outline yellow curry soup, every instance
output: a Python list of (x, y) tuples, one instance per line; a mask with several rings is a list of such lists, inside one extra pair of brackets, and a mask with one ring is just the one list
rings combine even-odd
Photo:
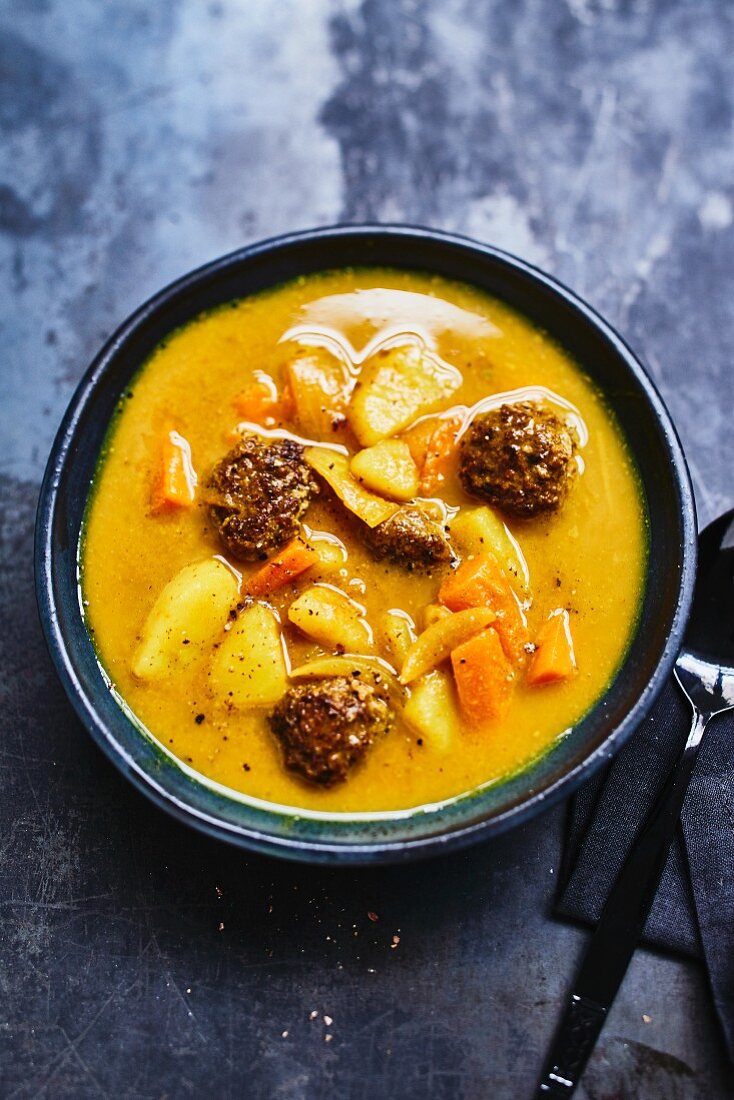
[[(586, 375), (560, 347), (508, 306), (469, 286), (423, 274), (359, 268), (313, 275), (217, 309), (171, 334), (142, 367), (122, 400), (95, 478), (80, 551), (85, 617), (100, 660), (125, 703), (154, 739), (200, 774), (235, 791), (277, 804), (327, 812), (385, 811), (435, 803), (514, 773), (553, 745), (600, 698), (628, 647), (636, 622), (646, 567), (646, 516), (636, 472), (614, 419)], [(507, 499), (514, 515), (465, 490), (473, 470), (467, 465), (475, 426), (505, 409), (506, 419), (547, 407), (572, 441), (573, 453), (562, 456), (574, 476), (549, 508), (522, 519), (522, 498)], [(377, 674), (380, 731), (353, 768), (324, 782), (309, 782), (292, 764), (273, 717), (282, 695), (344, 676), (346, 651), (365, 699)], [(250, 440), (254, 454), (291, 439), (310, 470), (307, 508), (290, 516), (297, 534), (253, 560), (236, 556), (221, 525), (225, 455), (238, 455)], [(416, 507), (435, 541), (445, 540), (449, 557), (407, 563), (378, 540), (384, 526)], [(230, 657), (239, 631), (243, 646), (280, 647), (282, 662), (267, 662), (254, 679), (261, 703), (247, 706), (252, 683), (241, 679)], [(208, 610), (171, 657), (171, 635), (156, 634), (155, 619), (196, 598)], [(272, 589), (273, 565), (294, 543), (297, 574), (281, 573)], [(480, 703), (475, 706), (457, 691), (468, 669), (478, 676)], [(495, 652), (509, 684), (485, 674)], [(381, 415), (399, 425), (380, 439)], [(333, 604), (342, 642), (329, 632)], [(476, 589), (512, 594), (475, 600)], [(298, 670), (323, 658), (313, 678)], [(427, 457), (437, 439), (439, 462)], [(351, 508), (366, 509), (371, 527)]]

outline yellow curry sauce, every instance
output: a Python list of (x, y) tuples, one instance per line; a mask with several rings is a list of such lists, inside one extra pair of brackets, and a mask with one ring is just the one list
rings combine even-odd
[[(616, 423), (589, 380), (563, 350), (514, 310), (474, 288), (425, 274), (359, 268), (309, 276), (204, 314), (170, 336), (143, 366), (120, 405), (96, 477), (81, 548), (82, 592), (87, 622), (102, 665), (136, 718), (163, 746), (201, 774), (236, 791), (282, 805), (326, 811), (382, 811), (434, 803), (513, 773), (550, 747), (601, 695), (624, 655), (636, 621), (646, 566), (646, 518), (637, 476)], [(374, 744), (346, 781), (324, 790), (287, 771), (264, 709), (237, 710), (211, 694), (206, 660), (164, 678), (140, 680), (131, 669), (146, 617), (162, 589), (183, 567), (224, 551), (200, 501), (164, 513), (151, 510), (151, 490), (160, 456), (160, 440), (172, 424), (189, 445), (200, 488), (207, 473), (230, 447), (239, 419), (232, 403), (257, 370), (267, 372), (280, 388), (288, 353), (301, 344), (345, 347), (354, 364), (385, 340), (420, 338), (464, 379), (444, 406), (470, 406), (501, 392), (541, 386), (576, 409), (589, 436), (580, 451), (583, 469), (558, 513), (521, 521), (504, 517), (527, 562), (532, 600), (526, 612), (530, 639), (555, 609), (568, 609), (578, 672), (561, 683), (531, 687), (520, 678), (504, 718), (471, 728), (465, 724), (449, 746), (419, 736), (398, 714), (392, 730)], [(291, 667), (327, 652), (288, 623), (287, 608), (310, 584), (321, 581), (339, 588), (364, 607), (364, 617), (373, 628), (386, 609), (402, 609), (423, 629), (425, 605), (435, 603), (444, 568), (424, 572), (373, 559), (328, 492), (318, 495), (305, 516), (305, 535), (335, 533), (346, 548), (346, 559), (321, 572), (319, 566), (267, 597), (281, 621)], [(482, 503), (467, 496), (451, 473), (439, 494), (450, 507), (472, 508)], [(260, 565), (231, 561), (245, 578)], [(359, 449), (347, 432), (328, 441)], [(300, 437), (298, 424), (284, 426)]]

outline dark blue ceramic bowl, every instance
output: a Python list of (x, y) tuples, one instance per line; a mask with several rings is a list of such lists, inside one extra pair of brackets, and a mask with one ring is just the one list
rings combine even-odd
[[(696, 548), (696, 524), (690, 480), (677, 435), (659, 396), (638, 360), (615, 332), (572, 292), (530, 265), (496, 249), (460, 237), (412, 227), (363, 226), (319, 229), (255, 244), (209, 264), (169, 286), (132, 315), (105, 346), (81, 382), (58, 432), (42, 485), (36, 531), (36, 585), (41, 618), (52, 658), (78, 716), (117, 767), (150, 799), (176, 817), (212, 835), (263, 852), (303, 860), (345, 863), (393, 862), (448, 850), (510, 828), (570, 793), (621, 746), (648, 711), (669, 673), (681, 642), (692, 594)], [(85, 506), (104, 436), (119, 397), (145, 358), (168, 333), (206, 309), (303, 274), (334, 267), (372, 264), (424, 270), (473, 283), (511, 304), (555, 337), (578, 361), (603, 392), (620, 421), (641, 475), (650, 518), (650, 567), (636, 634), (624, 663), (603, 697), (577, 726), (546, 755), (516, 776), (437, 806), (392, 813), (341, 815), (291, 811), (228, 792), (192, 772), (148, 737), (119, 706), (101, 670), (81, 616), (77, 578), (77, 552)]]

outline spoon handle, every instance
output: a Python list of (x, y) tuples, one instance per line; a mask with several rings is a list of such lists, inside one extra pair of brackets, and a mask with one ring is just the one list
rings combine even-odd
[(694, 717), (689, 737), (628, 854), (603, 908), (600, 919), (587, 947), (572, 994), (555, 1040), (537, 1093), (538, 1097), (568, 1097), (572, 1095), (581, 1076), (636, 948), (656, 893), (678, 822), (704, 730), (709, 717), (694, 709)]

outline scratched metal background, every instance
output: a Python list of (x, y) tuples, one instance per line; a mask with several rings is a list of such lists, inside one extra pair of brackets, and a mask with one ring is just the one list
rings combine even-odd
[[(231, 1097), (360, 1100), (529, 1097), (584, 935), (547, 919), (559, 857), (561, 810), (488, 847), (415, 869), (339, 873), (280, 865), (226, 850), (169, 822), (119, 780), (74, 720), (44, 652), (31, 587), (31, 534), (37, 489), (53, 434), (74, 385), (100, 342), (141, 299), (189, 268), (255, 238), (333, 220), (409, 220), (460, 230), (520, 253), (570, 283), (622, 329), (645, 359), (673, 411), (691, 463), (703, 520), (732, 503), (732, 323), (734, 319), (734, 8), (724, 0), (269, 0), (0, 0), (1, 465), (0, 1094), (4, 1097)], [(586, 1100), (724, 1097), (732, 1091), (702, 972), (692, 964), (639, 952), (579, 1094)]]

